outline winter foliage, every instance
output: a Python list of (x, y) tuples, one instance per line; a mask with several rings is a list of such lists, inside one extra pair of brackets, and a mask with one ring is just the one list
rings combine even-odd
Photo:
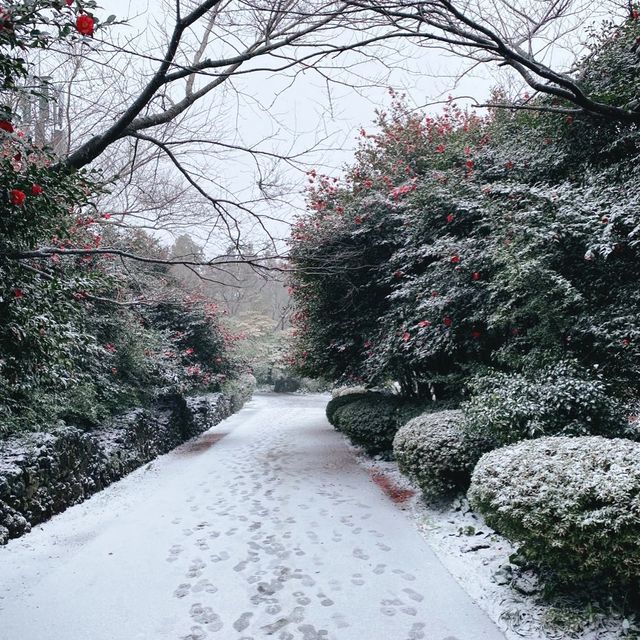
[(433, 500), (453, 495), (467, 489), (474, 466), (483, 453), (489, 449), (488, 443), (481, 438), (469, 436), (462, 427), (463, 421), (462, 411), (457, 410), (427, 412), (411, 420), (399, 429), (393, 441), (393, 451), (400, 470), (416, 482), (427, 499)]
[(640, 565), (640, 534), (637, 527), (640, 514), (640, 444), (624, 439), (607, 439), (597, 436), (578, 437), (550, 437), (521, 442), (491, 452), (482, 457), (473, 474), (469, 495), (471, 503), (485, 518), (489, 525), (520, 544), (520, 550), (528, 559), (544, 569), (551, 570), (555, 578), (570, 585), (597, 578), (609, 584), (625, 585), (636, 588)]

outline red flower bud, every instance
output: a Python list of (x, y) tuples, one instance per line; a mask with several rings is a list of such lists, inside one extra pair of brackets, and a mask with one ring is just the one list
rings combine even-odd
[(23, 191), (16, 189), (10, 190), (10, 200), (11, 204), (18, 206), (23, 205), (26, 199), (26, 195)]
[(402, 336), (403, 341), (407, 342), (411, 337), (410, 333), (405, 331)]
[(31, 188), (31, 191), (32, 195), (37, 196), (43, 194), (43, 187), (37, 184), (33, 184)]
[(21, 289), (17, 288), (13, 290), (13, 294), (16, 299), (18, 299), (24, 297), (24, 293)]
[(446, 219), (448, 224), (454, 221), (454, 216), (453, 214), (449, 214)]
[(456, 264), (460, 263), (461, 260), (459, 256), (457, 255), (453, 255), (451, 258), (451, 263)]
[(0, 130), (3, 130), (9, 133), (13, 133), (14, 129), (10, 121), (4, 120), (0, 120)]
[(91, 16), (84, 14), (77, 16), (76, 23), (76, 28), (78, 32), (82, 35), (87, 36), (93, 36), (95, 27), (95, 21)]
[(452, 318), (447, 316), (448, 317), (444, 317), (443, 322), (445, 326), (450, 327), (453, 323), (453, 322)]
[(472, 280), (475, 281), (479, 281), (481, 278), (480, 272), (475, 271), (475, 272), (472, 273)]

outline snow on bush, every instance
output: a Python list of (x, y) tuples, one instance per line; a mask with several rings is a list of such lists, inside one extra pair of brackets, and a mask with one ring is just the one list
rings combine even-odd
[[(347, 435), (353, 443), (363, 447), (371, 455), (391, 452), (394, 435), (402, 425), (421, 411), (420, 406), (408, 402), (400, 397), (378, 393), (371, 393), (361, 396), (344, 396), (338, 399), (351, 400), (333, 410), (332, 417), (335, 428)], [(331, 401), (335, 402), (338, 398)]]
[(246, 401), (250, 399), (254, 392), (257, 385), (255, 377), (251, 374), (245, 373), (236, 378), (230, 380), (222, 386), (222, 390), (225, 395), (229, 396), (231, 404), (232, 412), (239, 411)]
[(468, 495), (472, 507), (483, 514), (488, 524), (519, 545), (523, 555), (539, 567), (549, 570), (557, 581), (567, 584), (586, 579), (594, 579), (610, 584), (632, 584), (640, 574), (640, 444), (624, 439), (609, 439), (598, 436), (580, 437), (548, 437), (522, 442), (489, 452), (482, 457), (474, 470)]
[(401, 471), (417, 483), (425, 496), (430, 499), (442, 497), (464, 490), (468, 487), (474, 465), (486, 449), (477, 438), (469, 438), (461, 427), (464, 415), (458, 410), (448, 410), (423, 414), (414, 418), (398, 430), (393, 442), (393, 451)]
[(354, 394), (363, 394), (367, 392), (366, 388), (363, 386), (339, 386), (341, 387), (336, 387), (331, 391), (332, 398), (342, 397)]
[(476, 395), (462, 407), (465, 414), (465, 428), (471, 432), (485, 435), (493, 439), (498, 447), (521, 440), (550, 435), (601, 435), (616, 437), (627, 435), (628, 424), (620, 405), (610, 397), (603, 382), (590, 377), (571, 363), (561, 362), (552, 366), (544, 368), (533, 379), (517, 373), (498, 373), (478, 379), (475, 384)]

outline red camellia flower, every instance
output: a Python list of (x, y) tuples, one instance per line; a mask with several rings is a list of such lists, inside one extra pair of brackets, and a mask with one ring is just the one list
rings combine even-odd
[(66, 0), (66, 4), (67, 6), (71, 6), (73, 4), (73, 0)]
[(472, 160), (470, 159), (466, 161), (465, 166), (466, 164), (467, 169), (472, 170), (475, 164), (476, 163)]
[(87, 36), (93, 36), (95, 25), (95, 21), (91, 16), (84, 14), (77, 16), (76, 23), (76, 28), (78, 32), (82, 35)]
[(102, 216), (103, 219), (109, 219), (111, 218), (111, 214), (109, 213), (104, 213)]
[(574, 121), (574, 120), (573, 116), (569, 115), (570, 116), (567, 116), (565, 120), (568, 125), (571, 125)]
[(475, 281), (479, 281), (481, 278), (480, 272), (475, 271), (475, 272), (472, 273), (472, 280)]
[(446, 219), (448, 224), (454, 221), (454, 216), (453, 214), (449, 214)]
[(457, 255), (453, 255), (451, 258), (451, 263), (455, 264), (459, 264), (461, 260), (459, 256)]
[(195, 351), (194, 348), (190, 347), (186, 349), (185, 352), (186, 355), (192, 355), (194, 352)]
[(423, 328), (431, 325), (430, 321), (426, 320), (423, 320), (418, 323), (419, 327)]
[(403, 274), (404, 275), (402, 271), (400, 270), (396, 270), (393, 275), (396, 278), (402, 278)]
[(363, 222), (363, 218), (361, 216), (357, 216), (354, 218), (354, 222), (357, 224), (361, 224)]
[(13, 290), (14, 297), (18, 299), (24, 297), (24, 293), (21, 289), (17, 288)]
[(451, 326), (453, 322), (452, 318), (447, 316), (448, 317), (444, 317), (443, 322), (445, 326), (449, 327)]
[(32, 195), (37, 196), (43, 194), (43, 187), (37, 184), (33, 184), (31, 188), (31, 191)]
[(624, 345), (626, 347), (630, 345), (630, 339), (626, 338), (625, 337), (622, 341), (623, 347)]
[(5, 120), (0, 120), (0, 130), (3, 130), (9, 133), (13, 133), (14, 131), (13, 125), (9, 121)]
[(26, 194), (22, 191), (18, 189), (14, 189), (10, 191), (10, 200), (11, 204), (18, 206), (23, 205), (26, 199)]
[(512, 169), (514, 165), (512, 161), (510, 160), (506, 162), (504, 166), (505, 166), (506, 169), (510, 170)]
[(405, 331), (402, 336), (403, 341), (407, 342), (411, 337), (410, 333), (406, 331)]
[(444, 153), (445, 151), (445, 147), (442, 143), (435, 148), (435, 152), (438, 153)]

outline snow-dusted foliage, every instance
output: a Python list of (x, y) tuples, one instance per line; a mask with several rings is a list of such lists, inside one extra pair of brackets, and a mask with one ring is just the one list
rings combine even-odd
[(235, 378), (231, 379), (222, 385), (222, 391), (229, 398), (232, 412), (239, 411), (246, 401), (252, 397), (257, 385), (256, 379), (252, 374), (244, 373)]
[(331, 393), (333, 399), (334, 398), (356, 394), (366, 393), (367, 389), (363, 386), (341, 386), (333, 389)]
[(462, 406), (465, 416), (465, 429), (471, 433), (482, 434), (500, 446), (527, 439), (551, 435), (602, 435), (612, 437), (627, 436), (628, 424), (620, 404), (610, 397), (603, 382), (590, 376), (571, 363), (561, 362), (540, 370), (534, 375), (529, 377), (515, 373), (497, 373), (477, 378), (474, 387), (475, 395)]
[(401, 471), (417, 483), (427, 499), (435, 499), (465, 490), (468, 486), (472, 471), (477, 461), (485, 450), (485, 444), (477, 438), (470, 438), (462, 428), (463, 416), (462, 412), (456, 409), (436, 412), (424, 413), (412, 419), (398, 430), (393, 442), (393, 452)]
[(550, 571), (557, 581), (570, 584), (586, 579), (595, 579), (612, 584), (634, 584), (640, 572), (640, 444), (624, 439), (607, 439), (598, 436), (568, 437), (559, 436), (525, 441), (489, 452), (482, 457), (474, 470), (468, 495), (472, 506), (483, 514), (488, 524), (519, 545), (525, 557), (542, 568)]
[[(391, 110), (378, 112), (375, 132), (362, 131), (355, 163), (341, 179), (309, 173), (308, 213), (295, 224), (291, 239), (296, 362), (305, 375), (323, 375), (332, 380), (372, 386), (397, 381), (404, 395), (461, 400), (467, 380), (490, 368), (529, 375), (553, 363), (571, 360), (602, 378), (608, 393), (626, 400), (640, 395), (640, 289), (640, 222), (639, 207), (640, 160), (638, 127), (559, 112), (542, 97), (527, 100), (527, 110), (494, 110), (481, 118), (449, 102), (438, 117), (418, 113), (393, 94)], [(593, 45), (592, 55), (583, 58), (580, 74), (614, 101), (628, 93), (628, 50), (640, 35), (640, 19), (609, 28)]]
[(397, 396), (375, 393), (371, 393), (363, 396), (344, 396), (339, 399), (352, 400), (334, 410), (332, 414), (333, 423), (335, 427), (349, 437), (353, 443), (363, 447), (371, 455), (391, 452), (394, 437), (399, 428), (422, 410), (417, 404), (408, 403)]

